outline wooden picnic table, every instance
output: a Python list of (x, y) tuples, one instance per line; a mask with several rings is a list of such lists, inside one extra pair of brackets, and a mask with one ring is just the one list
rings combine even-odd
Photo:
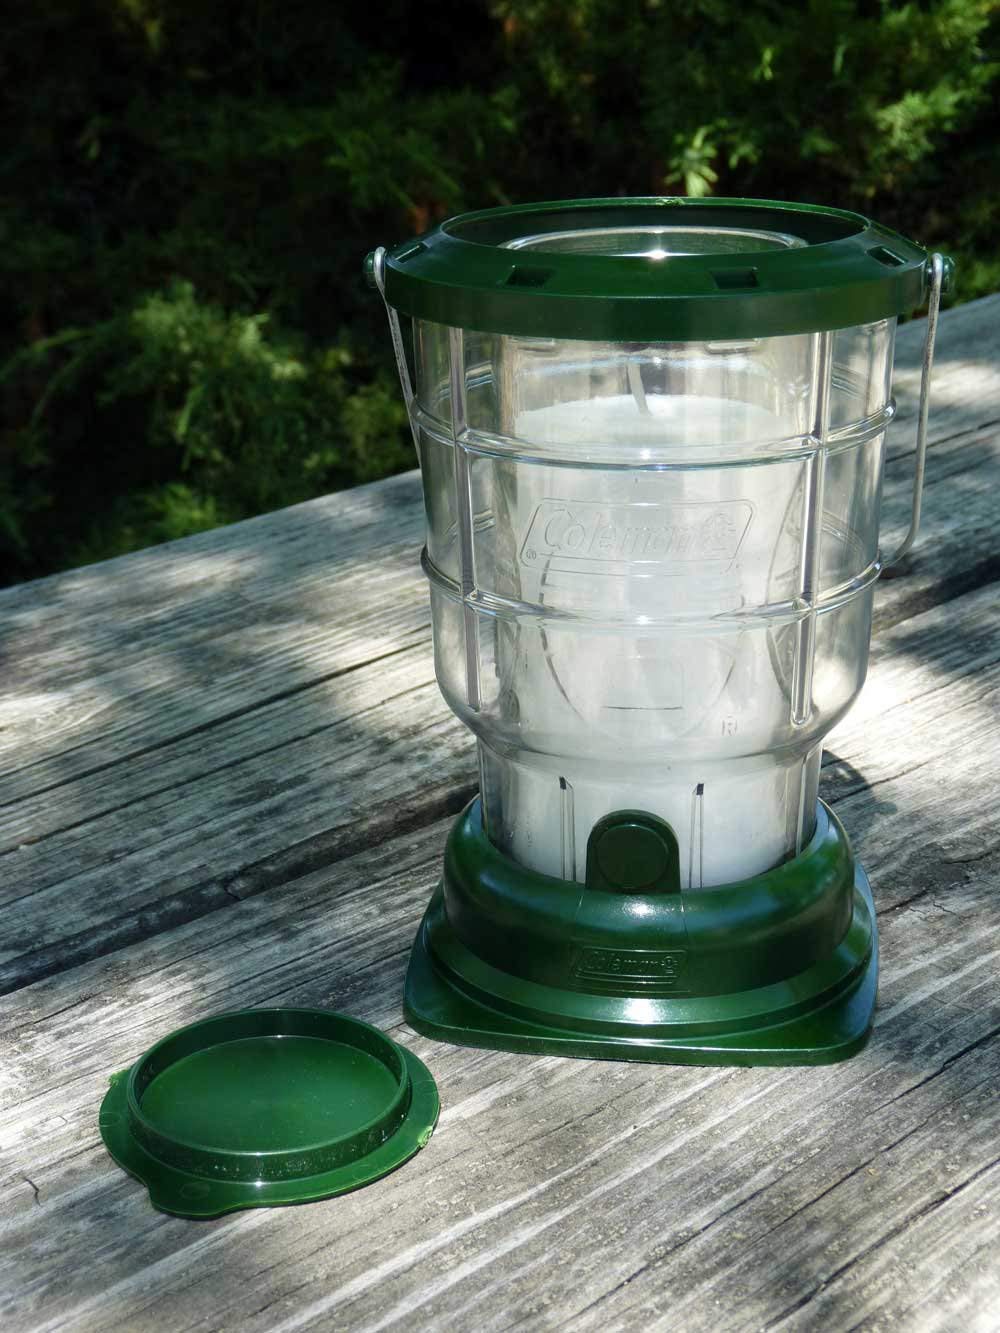
[[(873, 880), (883, 946), (880, 1003), (871, 1044), (849, 1063), (816, 1069), (707, 1069), (541, 1058), (451, 1047), (415, 1036), (401, 1020), (401, 992), (409, 945), (436, 878), (450, 821), (476, 790), (473, 741), (441, 701), (433, 676), (427, 592), (417, 564), (423, 524), (418, 476), (410, 474), (2, 593), (0, 976), (0, 1325), (4, 1330), (587, 1329), (1000, 1329), (1000, 782), (1000, 551), (1000, 295), (945, 312), (940, 325), (923, 530), (905, 571), (879, 588), (870, 677), (859, 704), (829, 739), (821, 790), (847, 827)], [(335, 1007), (386, 1028), (427, 1062), (441, 1090), (442, 1118), (428, 1146), (399, 1171), (358, 1192), (310, 1205), (190, 1222), (153, 1211), (144, 1188), (110, 1161), (96, 1122), (109, 1077), (178, 1025), (231, 1008), (275, 1004)], [(886, 550), (909, 513), (922, 323), (902, 328), (885, 494)]]

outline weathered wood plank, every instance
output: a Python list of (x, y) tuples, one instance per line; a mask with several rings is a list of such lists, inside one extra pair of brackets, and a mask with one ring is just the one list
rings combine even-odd
[[(825, 792), (851, 829), (872, 878), (880, 886), (878, 904), (883, 908), (918, 894), (935, 894), (973, 874), (1000, 868), (1000, 813), (997, 809), (997, 758), (995, 732), (1000, 694), (1000, 601), (995, 583), (950, 603), (930, 610), (885, 632), (874, 644), (869, 681), (854, 709), (829, 738), (824, 774)], [(905, 804), (890, 795), (890, 787), (905, 777)], [(890, 878), (900, 889), (888, 890)]]
[[(6, 699), (7, 770), (0, 792), (0, 901), (7, 904), (7, 928), (0, 950), (0, 987), (8, 988), (219, 908), (225, 901), (383, 836), (395, 817), (425, 823), (462, 799), (474, 780), (470, 742), (432, 687), (426, 594), (414, 562), (420, 524), (418, 482), (405, 477), (57, 578), (0, 595), (9, 659), (18, 686)], [(990, 477), (1000, 470), (1000, 432), (982, 422), (1000, 415), (1000, 382), (992, 361), (1000, 297), (948, 312), (942, 322), (934, 429), (941, 441), (931, 453), (922, 549), (907, 574), (880, 589), (879, 624), (890, 624), (997, 576)], [(901, 331), (900, 445), (886, 472), (886, 520), (901, 524), (908, 508), (910, 448), (921, 328), (917, 323)]]
[(0, 593), (5, 659), (12, 684), (0, 706), (0, 743), (4, 804), (155, 748), (354, 670), (428, 636), (429, 613), (418, 570), (420, 483), (415, 474), (356, 490), (30, 585), (38, 599), (27, 599), (23, 586)]
[(470, 739), (443, 709), (425, 652), (390, 658), (379, 676), (351, 675), (333, 696), (317, 690), (316, 699), (255, 710), (245, 725), (194, 739), (130, 764), (128, 773), (105, 777), (117, 799), (101, 820), (66, 818), (72, 807), (57, 807), (55, 832), (45, 837), (46, 801), (28, 802), (16, 836), (36, 839), (15, 856), (32, 862), (29, 881), (10, 875), (0, 962), (0, 987), (5, 988), (146, 933), (216, 908), (308, 866), (333, 862), (360, 844), (460, 805), (470, 795), (474, 769)]
[[(399, 839), (171, 931), (31, 986), (1, 1002), (9, 1101), (0, 1129), (7, 1153), (0, 1196), (0, 1273), (9, 1272), (6, 1327), (256, 1328), (507, 1327), (651, 1328), (847, 1327), (924, 1291), (948, 1311), (934, 1239), (968, 1267), (984, 1303), (1000, 1296), (981, 1254), (998, 1240), (999, 1218), (978, 1211), (996, 1190), (1000, 1009), (993, 979), (1000, 956), (993, 905), (1000, 882), (1000, 833), (992, 805), (977, 794), (997, 679), (996, 589), (986, 588), (889, 628), (880, 641), (862, 713), (841, 725), (827, 788), (873, 871), (883, 931), (883, 986), (875, 1041), (859, 1059), (829, 1070), (691, 1070), (535, 1059), (459, 1050), (407, 1037), (431, 1065), (441, 1087), (445, 1113), (430, 1146), (401, 1172), (359, 1194), (304, 1209), (245, 1215), (202, 1226), (152, 1215), (140, 1188), (117, 1173), (95, 1140), (94, 1117), (106, 1075), (180, 1021), (246, 1001), (332, 1004), (396, 1029), (405, 951), (436, 870), (446, 824)], [(943, 758), (949, 762), (952, 802), (927, 775)], [(877, 836), (864, 837), (877, 799)], [(902, 765), (888, 762), (902, 743)]]
[[(929, 1032), (919, 1005), (895, 1009), (893, 998), (907, 997), (926, 962), (927, 925), (912, 955), (890, 922), (885, 945), (897, 960), (887, 971), (889, 1012), (869, 1053), (835, 1071), (713, 1071), (654, 1069), (472, 1055), (424, 1044), (451, 1111), (427, 1151), (397, 1176), (364, 1194), (304, 1210), (231, 1219), (204, 1227), (152, 1216), (137, 1187), (119, 1177), (97, 1149), (83, 1151), (62, 1194), (38, 1171), (39, 1204), (25, 1185), (23, 1219), (4, 1229), (3, 1261), (19, 1273), (18, 1289), (6, 1312), (8, 1327), (97, 1327), (109, 1318), (150, 1327), (393, 1327), (418, 1318), (422, 1327), (499, 1328), (518, 1320), (558, 1328), (576, 1311), (583, 1327), (653, 1327), (652, 1319), (682, 1317), (685, 1328), (753, 1327), (753, 1302), (777, 1316), (826, 1279), (826, 1293), (883, 1235), (890, 1241), (940, 1206), (943, 1192), (976, 1206), (966, 1184), (995, 1157), (997, 1045), (973, 1047), (983, 1008)], [(923, 1006), (947, 1005), (950, 977), (922, 974)], [(103, 1260), (100, 1273), (84, 1264), (53, 1265), (53, 1246), (65, 1257), (67, 1245)], [(908, 1286), (936, 1272), (934, 1253), (918, 1248)], [(945, 952), (963, 951), (962, 927), (946, 922)], [(966, 994), (974, 1005), (990, 982), (990, 958), (979, 958), (986, 984)], [(731, 1276), (739, 1255), (745, 1255), (747, 1288)], [(641, 1303), (614, 1316), (621, 1292)], [(733, 1316), (719, 1321), (719, 1299)], [(775, 1253), (791, 1257), (775, 1270)], [(992, 1027), (1000, 1022), (993, 995)]]

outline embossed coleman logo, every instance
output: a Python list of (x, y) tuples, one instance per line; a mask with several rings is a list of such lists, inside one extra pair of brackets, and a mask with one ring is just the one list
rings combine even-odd
[(583, 572), (583, 562), (628, 566), (642, 564), (679, 568), (696, 564), (719, 571), (729, 567), (740, 548), (754, 512), (749, 502), (741, 500), (668, 505), (646, 504), (607, 505), (599, 502), (548, 499), (536, 508), (521, 550), (521, 561), (529, 566), (541, 560), (570, 572), (575, 566)]
[(667, 986), (675, 985), (679, 980), (686, 960), (686, 951), (640, 951), (587, 948), (581, 951), (573, 971), (574, 975), (582, 980), (614, 981), (621, 979), (644, 981), (655, 981)]

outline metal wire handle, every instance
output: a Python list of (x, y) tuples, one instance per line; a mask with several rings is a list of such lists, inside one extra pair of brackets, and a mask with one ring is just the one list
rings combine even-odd
[(930, 401), (930, 383), (941, 294), (945, 270), (945, 258), (939, 253), (935, 253), (930, 258), (931, 274), (927, 319), (922, 361), (922, 372), (918, 416), (914, 484), (910, 524), (906, 536), (891, 558), (883, 566), (883, 573), (896, 568), (912, 547), (918, 532), (921, 514), (926, 459), (928, 418)]
[(386, 299), (384, 285), (384, 264), (386, 252), (385, 247), (379, 246), (373, 251), (371, 272), (387, 313), (393, 347), (403, 396), (414, 444), (419, 460), (420, 448), (413, 410), (414, 394), (405, 352), (398, 316)]

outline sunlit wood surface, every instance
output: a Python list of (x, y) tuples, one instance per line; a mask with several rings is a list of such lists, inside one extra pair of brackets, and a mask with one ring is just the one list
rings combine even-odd
[[(437, 874), (448, 823), (476, 788), (472, 741), (442, 703), (434, 681), (427, 597), (417, 559), (423, 525), (416, 473), (0, 594), (3, 671), (0, 693), (0, 1329), (15, 1330), (638, 1329), (1000, 1329), (1000, 316), (998, 296), (942, 316), (923, 530), (905, 573), (879, 587), (870, 680), (856, 709), (830, 738), (822, 788), (858, 846), (875, 888), (882, 942), (881, 999), (872, 1043), (851, 1063), (813, 1070), (724, 1070), (586, 1062), (458, 1049), (416, 1037), (401, 1021), (401, 988), (409, 944)], [(385, 1027), (429, 1063), (444, 1106), (430, 1145), (399, 1172), (362, 1191), (313, 1205), (192, 1223), (153, 1212), (143, 1188), (113, 1165), (99, 1139), (96, 1114), (109, 1077), (173, 1028), (226, 1008), (281, 1003), (335, 1007)], [(887, 550), (908, 515), (922, 322), (902, 329), (885, 499)]]

